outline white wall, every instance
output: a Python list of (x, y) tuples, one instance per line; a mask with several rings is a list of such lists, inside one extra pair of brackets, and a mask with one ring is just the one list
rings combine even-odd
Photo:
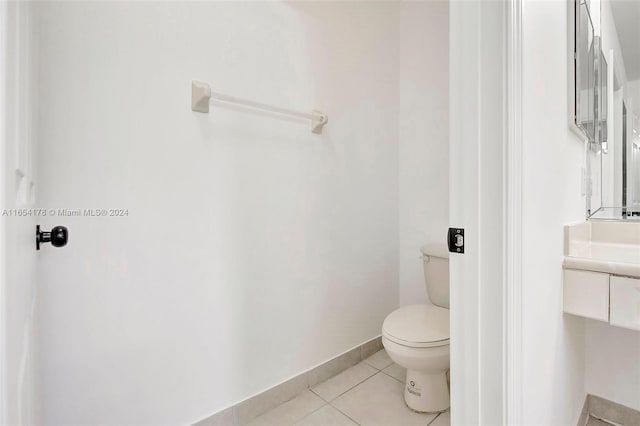
[(0, 130), (0, 198), (2, 213), (0, 230), (0, 256), (2, 260), (0, 267), (0, 384), (0, 424), (12, 425), (37, 424), (39, 403), (36, 351), (37, 344), (36, 307), (39, 294), (35, 272), (36, 254), (34, 237), (36, 220), (26, 209), (34, 208), (36, 176), (33, 160), (37, 137), (36, 119), (34, 106), (37, 98), (37, 81), (35, 75), (37, 62), (32, 5), (27, 2), (2, 2), (0, 6), (0, 87)]
[(638, 363), (640, 351), (640, 332), (610, 326), (605, 323), (588, 320), (586, 330), (586, 365), (585, 388), (587, 393), (597, 395), (640, 411), (640, 367)]
[(428, 301), (419, 249), (423, 244), (435, 242), (445, 243), (448, 225), (449, 189), (448, 182), (449, 116), (449, 45), (448, 41), (449, 9), (447, 1), (430, 1), (426, 2), (402, 2), (400, 8), (400, 76), (399, 169), (399, 259), (400, 274), (399, 287), (401, 305), (420, 303)]
[(523, 325), (523, 419), (527, 425), (575, 425), (584, 400), (584, 325), (582, 320), (562, 314), (563, 225), (585, 219), (585, 201), (580, 192), (581, 169), (584, 163), (584, 147), (567, 126), (568, 61), (567, 34), (568, 8), (565, 1), (530, 1), (523, 2), (523, 125), (524, 159), (522, 200), (523, 204)]
[[(620, 81), (624, 83), (627, 79), (626, 74), (626, 69), (620, 44), (611, 7), (611, 0), (600, 0), (601, 8), (601, 21), (599, 25), (600, 34), (602, 38), (602, 49), (608, 62), (608, 55), (610, 50), (613, 50), (615, 55), (615, 73)], [(607, 65), (611, 68), (611, 63)]]
[[(43, 412), (46, 424), (183, 424), (194, 421), (261, 391), (378, 335), (384, 317), (398, 305), (398, 76), (399, 8), (397, 3), (168, 2), (56, 3), (41, 3), (40, 106), (42, 205), (48, 208), (129, 208), (128, 218), (46, 218), (45, 225), (65, 224), (71, 229), (68, 247), (42, 251), (42, 338)], [(322, 136), (312, 135), (307, 126), (215, 105), (207, 116), (190, 111), (190, 83), (193, 78), (209, 81), (220, 92), (302, 109), (322, 108), (330, 120)]]

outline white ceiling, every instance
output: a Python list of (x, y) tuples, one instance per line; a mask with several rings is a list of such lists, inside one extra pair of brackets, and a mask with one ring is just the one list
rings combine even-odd
[(628, 80), (635, 80), (640, 79), (640, 0), (610, 0), (612, 10), (621, 47)]

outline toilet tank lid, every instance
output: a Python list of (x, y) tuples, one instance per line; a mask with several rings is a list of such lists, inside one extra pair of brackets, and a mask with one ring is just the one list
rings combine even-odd
[(447, 259), (449, 258), (449, 252), (447, 247), (445, 244), (437, 243), (429, 243), (422, 246), (421, 249), (422, 254), (426, 256), (432, 256)]

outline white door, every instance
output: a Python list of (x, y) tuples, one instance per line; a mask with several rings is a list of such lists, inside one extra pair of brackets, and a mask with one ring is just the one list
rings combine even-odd
[(0, 272), (0, 425), (37, 424), (37, 386), (36, 351), (37, 319), (36, 312), (38, 283), (36, 272), (35, 227), (37, 218), (33, 209), (35, 198), (35, 182), (32, 164), (35, 136), (31, 130), (36, 106), (33, 101), (36, 91), (32, 84), (35, 79), (33, 73), (35, 67), (29, 54), (32, 50), (32, 8), (28, 2), (0, 2), (0, 147), (0, 186), (2, 193), (0, 200), (1, 219), (0, 224), (0, 258), (2, 262)]

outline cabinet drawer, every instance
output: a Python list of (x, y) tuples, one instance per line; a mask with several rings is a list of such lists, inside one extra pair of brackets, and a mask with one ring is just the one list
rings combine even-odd
[(640, 279), (626, 278), (622, 277), (612, 276), (611, 279), (610, 304), (610, 321), (611, 325), (640, 330)]
[(563, 290), (563, 311), (566, 313), (608, 322), (609, 320), (609, 274), (586, 271), (564, 269)]

